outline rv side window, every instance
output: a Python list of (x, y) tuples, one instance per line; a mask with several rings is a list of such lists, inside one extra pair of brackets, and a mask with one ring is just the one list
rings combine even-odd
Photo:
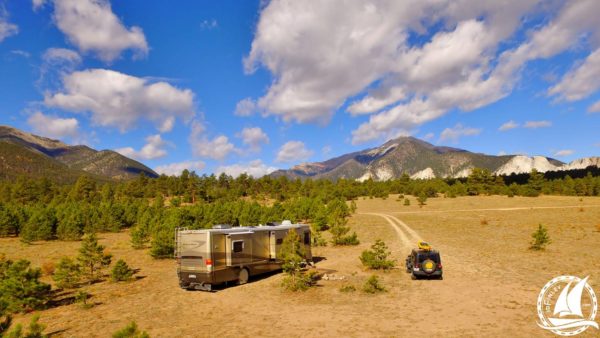
[(310, 245), (310, 232), (305, 232), (304, 235), (304, 244), (309, 245)]
[(276, 245), (281, 245), (283, 243), (283, 239), (281, 238), (277, 239), (276, 240)]
[(244, 247), (244, 241), (234, 241), (232, 242), (233, 246), (233, 252), (235, 253), (242, 252)]

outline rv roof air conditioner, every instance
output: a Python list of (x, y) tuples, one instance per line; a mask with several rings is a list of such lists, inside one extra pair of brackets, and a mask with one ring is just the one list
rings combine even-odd
[(213, 225), (212, 229), (228, 229), (232, 228), (232, 226), (228, 224), (216, 224), (218, 225)]

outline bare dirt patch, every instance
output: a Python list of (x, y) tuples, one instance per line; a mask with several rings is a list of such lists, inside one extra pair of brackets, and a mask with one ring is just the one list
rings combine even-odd
[[(255, 280), (246, 285), (223, 288), (213, 293), (184, 291), (178, 288), (174, 262), (170, 260), (154, 260), (144, 251), (131, 250), (128, 233), (100, 234), (100, 240), (117, 260), (123, 257), (131, 267), (140, 269), (141, 279), (127, 283), (103, 282), (86, 287), (97, 305), (87, 311), (76, 304), (58, 306), (41, 312), (41, 322), (48, 325), (46, 332), (55, 332), (58, 337), (106, 337), (132, 320), (154, 337), (307, 336), (446, 336), (553, 336), (537, 327), (535, 301), (540, 288), (554, 276), (569, 274), (583, 277), (590, 274), (590, 285), (600, 293), (600, 233), (596, 231), (600, 214), (600, 199), (567, 197), (511, 198), (497, 196), (429, 199), (426, 206), (419, 208), (412, 197), (411, 206), (404, 206), (391, 195), (387, 200), (377, 199), (359, 199), (357, 212), (348, 223), (358, 234), (362, 244), (356, 247), (314, 248), (313, 255), (325, 258), (316, 264), (323, 272), (347, 277), (343, 280), (319, 281), (319, 287), (300, 293), (283, 292), (279, 286), (282, 276), (278, 274)], [(444, 280), (412, 280), (403, 270), (404, 259), (416, 235), (429, 242), (441, 251), (444, 268)], [(357, 256), (379, 238), (387, 243), (400, 268), (379, 274), (388, 292), (380, 295), (366, 295), (359, 290), (371, 272), (363, 269)], [(28, 258), (36, 267), (65, 255), (76, 255), (79, 242), (52, 242), (24, 245), (14, 238), (0, 239), (0, 250), (12, 259)], [(553, 242), (544, 253), (527, 251), (531, 234), (540, 222), (546, 225)], [(341, 292), (339, 287), (350, 284), (357, 288), (355, 292)], [(31, 315), (18, 315), (15, 322), (27, 322)], [(591, 327), (583, 336), (598, 335)], [(398, 230), (407, 236), (404, 241)], [(582, 205), (586, 212), (577, 211)], [(489, 224), (480, 224), (485, 218)]]

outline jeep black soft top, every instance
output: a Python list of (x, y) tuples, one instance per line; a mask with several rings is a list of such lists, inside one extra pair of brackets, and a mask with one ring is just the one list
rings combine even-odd
[(439, 251), (435, 250), (428, 250), (414, 249), (412, 250), (413, 254), (417, 257), (417, 262), (421, 263), (426, 260), (429, 259), (435, 262), (436, 263), (440, 263), (441, 261)]

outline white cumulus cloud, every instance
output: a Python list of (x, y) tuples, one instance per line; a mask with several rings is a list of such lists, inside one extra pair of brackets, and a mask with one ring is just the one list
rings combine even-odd
[(557, 95), (561, 100), (574, 101), (582, 99), (597, 91), (600, 87), (600, 50), (599, 48), (587, 57), (583, 63), (563, 76), (560, 82), (548, 90), (549, 95)]
[(80, 55), (75, 51), (69, 49), (61, 48), (48, 48), (42, 56), (43, 61), (51, 65), (62, 64), (74, 65), (75, 66), (81, 63), (82, 59)]
[(233, 177), (237, 177), (243, 173), (245, 173), (256, 178), (258, 178), (269, 174), (272, 172), (277, 170), (278, 168), (266, 165), (261, 160), (257, 159), (258, 160), (251, 161), (247, 163), (239, 163), (231, 165), (225, 166), (219, 166), (215, 171), (216, 174), (224, 173)]
[(313, 155), (313, 151), (307, 149), (304, 143), (300, 141), (290, 141), (281, 146), (277, 154), (275, 162), (281, 163), (284, 162), (301, 162), (305, 161)]
[(512, 120), (509, 121), (501, 125), (498, 130), (502, 131), (506, 131), (517, 128), (519, 127), (519, 123), (516, 122)]
[(158, 173), (163, 174), (169, 176), (177, 176), (181, 174), (185, 170), (198, 172), (205, 168), (205, 163), (201, 161), (184, 161), (182, 162), (172, 163), (158, 166), (153, 169)]
[(454, 142), (458, 141), (460, 137), (465, 136), (473, 136), (481, 134), (481, 129), (475, 128), (466, 127), (459, 123), (452, 128), (446, 128), (441, 132), (440, 137), (440, 141), (445, 141), (450, 140)]
[(41, 112), (36, 112), (27, 119), (27, 123), (31, 126), (34, 132), (40, 135), (48, 137), (61, 139), (67, 137), (75, 138), (79, 136), (79, 124), (77, 119), (73, 118), (61, 118), (44, 114)]
[(259, 151), (262, 144), (268, 144), (270, 140), (266, 133), (259, 127), (248, 127), (250, 128), (245, 128), (236, 136), (242, 138), (243, 143), (249, 146), (251, 151)]
[(588, 107), (587, 111), (590, 113), (596, 113), (600, 112), (600, 100), (598, 101), (597, 101), (590, 106)]
[(559, 157), (564, 157), (572, 155), (574, 152), (574, 150), (567, 149), (563, 150), (555, 151), (554, 156)]
[(145, 140), (146, 144), (138, 151), (131, 147), (120, 148), (115, 150), (125, 156), (133, 158), (139, 160), (149, 160), (161, 158), (166, 156), (167, 152), (165, 148), (168, 143), (162, 139), (160, 134), (148, 136)]
[[(138, 55), (147, 55), (149, 47), (141, 27), (133, 26), (128, 29), (112, 11), (111, 5), (108, 0), (54, 0), (54, 20), (58, 28), (66, 35), (67, 39), (81, 51), (95, 53), (102, 61), (111, 61), (117, 58), (123, 50), (131, 49)], [(36, 3), (44, 3), (38, 0), (34, 5), (36, 9)]]
[(92, 116), (92, 121), (98, 125), (116, 127), (123, 131), (130, 129), (138, 120), (143, 119), (153, 122), (161, 132), (167, 132), (172, 128), (174, 119), (178, 117), (187, 121), (194, 116), (194, 93), (188, 89), (179, 89), (165, 82), (152, 82), (148, 80), (105, 69), (91, 69), (89, 70), (79, 71), (64, 75), (62, 79), (63, 87), (61, 92), (45, 94), (44, 102), (47, 106), (60, 108), (72, 112), (90, 112)]
[(544, 128), (552, 126), (552, 121), (542, 120), (540, 121), (526, 121), (524, 125), (522, 126), (525, 128), (531, 129)]
[(9, 22), (8, 13), (4, 8), (2, 4), (0, 4), (0, 42), (1, 42), (6, 38), (13, 35), (17, 34), (19, 30), (17, 25), (14, 24)]
[(253, 115), (256, 111), (257, 109), (255, 101), (250, 98), (245, 98), (237, 103), (236, 108), (234, 114), (238, 116), (243, 116), (245, 117)]
[(209, 158), (217, 160), (224, 160), (230, 153), (239, 151), (229, 140), (227, 136), (223, 135), (219, 135), (211, 139), (206, 134), (204, 125), (198, 120), (192, 122), (192, 126), (190, 135), (188, 138), (192, 151), (195, 156)]
[[(352, 143), (356, 144), (413, 132), (419, 126), (454, 110), (471, 111), (494, 102), (509, 95), (518, 83), (522, 69), (532, 60), (550, 58), (575, 46), (594, 47), (593, 41), (600, 41), (600, 30), (596, 13), (600, 12), (600, 2), (593, 0), (563, 2), (548, 6), (540, 5), (538, 0), (480, 1), (395, 1), (391, 0), (350, 2), (333, 0), (321, 2), (301, 1), (271, 1), (262, 9), (250, 52), (244, 60), (246, 72), (251, 72), (260, 66), (273, 73), (274, 80), (264, 96), (258, 99), (257, 104), (264, 114), (281, 117), (285, 121), (327, 123), (336, 110), (350, 98), (361, 95), (347, 106), (351, 115), (371, 114), (369, 119), (352, 132)], [(545, 14), (550, 19), (522, 34), (515, 34), (526, 29), (527, 17)], [(594, 87), (577, 85), (576, 95), (583, 95)], [(586, 83), (590, 76), (579, 76), (574, 69), (572, 78)], [(594, 55), (590, 55), (582, 67), (590, 71)], [(422, 37), (423, 42), (415, 43), (411, 36)]]

